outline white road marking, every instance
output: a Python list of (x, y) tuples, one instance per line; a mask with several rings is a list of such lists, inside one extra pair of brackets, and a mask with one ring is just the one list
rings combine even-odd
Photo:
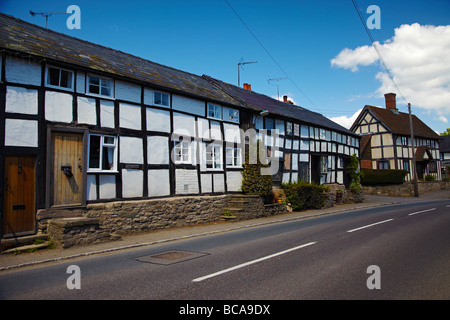
[(389, 219), (387, 220), (386, 220), (374, 223), (373, 224), (367, 225), (357, 228), (350, 230), (346, 231), (350, 233), (351, 232), (357, 231), (363, 229), (376, 225), (388, 222), (393, 220), (395, 219)]
[(250, 265), (253, 264), (285, 254), (314, 244), (317, 242), (311, 242), (298, 246), (270, 255), (257, 259), (241, 264), (220, 271), (191, 280), (194, 282), (199, 282), (216, 276), (236, 270)]
[(435, 210), (437, 208), (432, 208), (430, 209), (424, 210), (415, 212), (408, 214), (410, 216), (421, 213), (423, 213)]

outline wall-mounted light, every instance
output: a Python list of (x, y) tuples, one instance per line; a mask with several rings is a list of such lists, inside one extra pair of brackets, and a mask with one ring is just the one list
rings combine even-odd
[(267, 116), (269, 113), (269, 111), (267, 110), (262, 110), (260, 113), (261, 116)]

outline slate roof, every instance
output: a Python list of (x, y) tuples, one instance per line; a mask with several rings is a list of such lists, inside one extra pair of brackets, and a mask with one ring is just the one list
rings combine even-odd
[(208, 81), (197, 75), (192, 74), (159, 64), (119, 51), (60, 33), (38, 26), (29, 23), (6, 14), (0, 13), (0, 47), (9, 51), (25, 53), (34, 56), (44, 58), (49, 61), (60, 61), (77, 66), (112, 74), (147, 83), (160, 87), (172, 89), (180, 92), (187, 93), (210, 100), (219, 101), (223, 103), (236, 105), (236, 100), (219, 90)]
[(0, 13), (0, 48), (9, 52), (30, 55), (40, 61), (44, 58), (48, 62), (61, 62), (90, 70), (95, 70), (116, 76), (134, 80), (140, 83), (148, 84), (165, 89), (202, 98), (210, 101), (237, 106), (242, 106), (257, 112), (266, 109), (272, 114), (299, 120), (303, 122), (334, 130), (357, 137), (359, 136), (318, 113), (307, 110), (301, 107), (282, 102), (264, 95), (235, 86), (207, 76), (199, 76), (156, 63), (116, 50), (53, 31), (21, 20), (9, 15)]
[[(368, 110), (392, 132), (392, 133), (401, 135), (410, 136), (410, 126), (409, 113), (405, 113), (401, 112), (395, 113), (390, 110), (383, 108), (367, 105), (366, 105), (360, 115), (364, 114), (364, 110)], [(417, 117), (414, 115), (412, 115), (412, 119), (414, 132), (414, 137), (419, 137), (433, 139), (440, 139), (441, 137)], [(353, 129), (357, 123), (359, 118), (353, 124), (351, 129)]]
[(249, 108), (259, 112), (265, 110), (269, 111), (269, 114), (277, 115), (299, 120), (308, 124), (313, 124), (321, 127), (331, 129), (343, 133), (357, 137), (360, 136), (318, 113), (311, 111), (299, 106), (277, 100), (262, 94), (235, 86), (219, 80), (204, 75), (203, 77), (215, 84), (224, 91), (243, 103)]

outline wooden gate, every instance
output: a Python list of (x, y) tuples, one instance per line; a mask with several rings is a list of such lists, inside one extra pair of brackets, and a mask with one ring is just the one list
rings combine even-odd
[(83, 133), (61, 132), (53, 131), (51, 136), (52, 142), (52, 162), (50, 184), (50, 206), (72, 206), (83, 205), (85, 201), (83, 171), (84, 171), (83, 144)]
[(5, 156), (4, 175), (5, 180), (4, 185), (5, 190), (4, 195), (4, 200), (2, 220), (2, 234), (4, 237), (13, 236), (18, 236), (33, 233), (35, 232), (35, 157), (31, 156)]

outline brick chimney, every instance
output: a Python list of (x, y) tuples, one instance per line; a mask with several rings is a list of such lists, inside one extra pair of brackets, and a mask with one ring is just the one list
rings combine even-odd
[(394, 93), (388, 93), (386, 94), (385, 95), (385, 102), (386, 108), (387, 110), (391, 110), (393, 112), (397, 112), (398, 114), (398, 110), (396, 107), (396, 94)]
[(245, 83), (243, 85), (244, 89), (251, 91), (252, 91), (251, 86), (251, 84)]

